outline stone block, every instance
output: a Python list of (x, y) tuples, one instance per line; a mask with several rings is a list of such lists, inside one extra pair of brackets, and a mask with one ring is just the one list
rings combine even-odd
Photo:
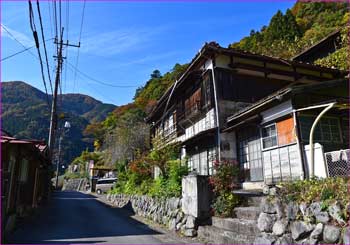
[(347, 227), (343, 229), (342, 236), (342, 243), (345, 244), (349, 245), (350, 243), (350, 227)]
[(292, 238), (291, 234), (287, 233), (289, 234), (285, 234), (277, 239), (275, 243), (275, 245), (280, 245), (293, 244), (295, 243), (293, 239)]
[(176, 226), (176, 219), (174, 218), (172, 219), (170, 219), (168, 226), (170, 230), (175, 230)]
[(288, 220), (295, 220), (299, 212), (299, 206), (292, 202), (289, 202), (286, 207), (285, 210), (286, 216)]
[(323, 231), (323, 229), (324, 225), (322, 223), (318, 223), (315, 228), (312, 232), (310, 236), (310, 238), (318, 240), (321, 239)]
[(314, 225), (308, 224), (302, 221), (294, 221), (296, 222), (292, 222), (290, 228), (292, 234), (292, 238), (295, 240), (297, 240), (302, 239), (306, 237), (311, 233), (314, 228)]
[(327, 212), (320, 212), (315, 215), (316, 221), (317, 222), (324, 223), (322, 224), (327, 224), (329, 222), (330, 218)]
[(186, 223), (185, 225), (186, 229), (195, 229), (197, 226), (196, 222), (196, 218), (190, 215), (187, 217)]
[(325, 243), (337, 243), (340, 237), (340, 228), (337, 227), (332, 225), (327, 225), (324, 227), (323, 234), (323, 239)]
[(335, 203), (330, 206), (329, 205), (328, 211), (330, 216), (338, 222), (339, 224), (344, 225), (345, 225), (345, 221), (344, 220), (341, 216), (342, 212), (340, 204), (337, 202), (335, 202)]
[(257, 224), (258, 229), (263, 232), (271, 232), (275, 221), (276, 220), (276, 216), (271, 214), (263, 213), (262, 212), (259, 216)]
[(272, 229), (274, 235), (278, 236), (282, 236), (286, 231), (288, 225), (288, 221), (286, 220), (279, 220), (275, 222)]
[(183, 231), (183, 235), (187, 237), (193, 237), (197, 236), (197, 231), (194, 229), (186, 229)]
[(261, 211), (265, 213), (272, 214), (276, 214), (277, 211), (276, 210), (274, 202), (273, 202), (269, 200), (267, 199), (269, 198), (264, 198), (263, 197), (262, 202), (260, 206)]
[(255, 238), (255, 239), (253, 243), (254, 244), (264, 244), (269, 245), (274, 244), (274, 243), (277, 239), (277, 237), (271, 234), (265, 233), (263, 233), (261, 234)]

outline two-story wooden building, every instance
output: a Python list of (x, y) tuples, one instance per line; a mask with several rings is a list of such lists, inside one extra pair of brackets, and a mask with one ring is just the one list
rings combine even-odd
[[(146, 120), (152, 125), (153, 147), (157, 148), (176, 141), (182, 146), (181, 157), (187, 156), (190, 169), (201, 175), (210, 175), (212, 171), (212, 165), (214, 160), (233, 160), (238, 158), (238, 152), (235, 131), (225, 131), (227, 117), (271, 94), (291, 84), (311, 84), (344, 77), (346, 73), (335, 69), (326, 68), (308, 64), (255, 54), (221, 47), (216, 43), (211, 42), (204, 45), (193, 59), (185, 72), (165, 93), (159, 100), (156, 106)], [(261, 179), (262, 175), (258, 173), (254, 178)]]

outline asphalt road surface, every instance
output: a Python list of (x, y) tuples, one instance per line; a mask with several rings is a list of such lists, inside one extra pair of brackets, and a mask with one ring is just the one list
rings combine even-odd
[(57, 192), (53, 193), (52, 200), (46, 205), (37, 210), (36, 214), (24, 220), (11, 235), (7, 239), (8, 243), (19, 243), (64, 244), (104, 243), (115, 244), (153, 244), (176, 243), (183, 243), (168, 234), (163, 234), (136, 220), (130, 217), (132, 213), (126, 209), (120, 208), (113, 208), (97, 200), (95, 196), (90, 195), (77, 192)]

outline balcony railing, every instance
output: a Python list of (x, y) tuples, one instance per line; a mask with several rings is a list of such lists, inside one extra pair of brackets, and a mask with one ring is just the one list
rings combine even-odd
[(177, 135), (176, 125), (172, 125), (154, 136), (153, 140), (153, 144), (155, 147), (159, 147), (167, 144), (173, 142), (174, 138), (175, 140)]

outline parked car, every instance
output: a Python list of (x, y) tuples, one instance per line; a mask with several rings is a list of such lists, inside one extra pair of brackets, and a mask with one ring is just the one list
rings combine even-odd
[(117, 178), (104, 178), (102, 179), (98, 179), (96, 185), (96, 192), (97, 194), (101, 194), (107, 192), (107, 191), (112, 189), (114, 185), (114, 184), (117, 180)]

